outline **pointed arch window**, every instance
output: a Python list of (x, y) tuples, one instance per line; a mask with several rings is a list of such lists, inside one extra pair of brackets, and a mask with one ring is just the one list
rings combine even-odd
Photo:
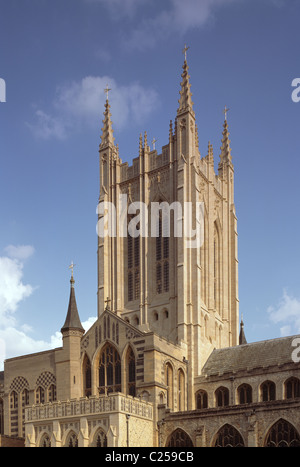
[(216, 398), (216, 403), (217, 407), (224, 407), (229, 405), (229, 392), (228, 388), (224, 387), (221, 387), (217, 389), (215, 394)]
[(216, 223), (215, 222), (214, 233), (214, 260), (213, 262), (214, 266), (213, 270), (214, 282), (214, 297), (215, 309), (219, 311), (220, 303), (220, 266), (221, 262), (220, 253), (220, 236), (218, 228)]
[(191, 439), (187, 434), (187, 433), (180, 429), (178, 429), (172, 433), (167, 443), (166, 447), (181, 447), (179, 448), (186, 447), (193, 447), (193, 443)]
[(99, 362), (99, 394), (108, 394), (112, 392), (121, 392), (121, 361), (120, 356), (117, 350), (112, 345), (108, 344), (101, 351)]
[(300, 438), (299, 434), (293, 425), (286, 421), (281, 418), (270, 430), (265, 443), (265, 447), (300, 447)]
[(40, 443), (40, 447), (44, 447), (45, 449), (45, 447), (49, 448), (50, 447), (51, 449), (51, 441), (48, 435), (46, 433), (42, 438)]
[(203, 390), (201, 390), (196, 393), (196, 408), (199, 409), (203, 409), (208, 408), (208, 399), (207, 392)]
[(244, 385), (239, 386), (238, 390), (239, 404), (243, 404), (252, 403), (252, 388), (251, 386), (247, 384), (242, 384)]
[(298, 378), (292, 377), (285, 382), (285, 391), (286, 399), (290, 399), (299, 398), (300, 396), (300, 381)]
[(226, 424), (218, 432), (214, 447), (243, 447), (245, 446), (244, 441), (241, 435), (238, 431), (237, 429), (230, 425)]
[(274, 382), (270, 381), (265, 381), (261, 386), (261, 399), (263, 402), (274, 401), (276, 398), (276, 387)]
[(66, 447), (75, 448), (73, 447), (78, 447), (78, 436), (73, 432), (71, 432), (68, 436), (66, 443)]
[(99, 430), (95, 437), (95, 442), (94, 446), (99, 448), (103, 447), (107, 447), (107, 437), (105, 433), (101, 430)]

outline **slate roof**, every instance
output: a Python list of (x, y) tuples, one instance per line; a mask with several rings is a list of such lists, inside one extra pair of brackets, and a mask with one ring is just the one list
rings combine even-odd
[(71, 281), (71, 286), (69, 303), (67, 315), (65, 322), (61, 330), (61, 332), (68, 331), (66, 330), (73, 329), (77, 329), (84, 332), (79, 316), (77, 306), (75, 295), (74, 280), (72, 276), (70, 283)]
[(249, 370), (261, 367), (267, 367), (280, 365), (288, 363), (293, 363), (292, 357), (292, 353), (299, 344), (295, 347), (292, 346), (292, 341), (300, 336), (290, 336), (288, 337), (280, 338), (252, 343), (220, 349), (215, 349), (209, 357), (202, 370), (202, 375), (206, 376)]

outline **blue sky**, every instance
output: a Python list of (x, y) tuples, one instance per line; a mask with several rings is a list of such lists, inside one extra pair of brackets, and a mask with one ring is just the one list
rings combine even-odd
[(0, 0), (0, 77), (6, 82), (6, 103), (0, 103), (0, 219), (0, 336), (2, 352), (7, 358), (60, 345), (60, 329), (65, 319), (69, 295), (70, 262), (75, 261), (76, 296), (82, 322), (86, 324), (96, 316), (96, 221), (96, 209), (99, 191), (98, 146), (100, 142), (106, 83), (113, 89), (110, 95), (114, 133), (122, 161), (129, 161), (138, 154), (139, 134), (148, 131), (148, 139), (156, 137), (158, 150), (168, 142), (169, 121), (176, 117), (183, 60), (182, 50), (186, 42), (189, 46), (188, 59), (202, 157), (206, 155), (208, 140), (212, 142), (217, 165), (221, 141), (224, 105), (231, 107), (228, 117), (235, 170), (235, 198), (238, 220), (239, 244), (239, 279), (240, 310), (244, 318), (246, 335), (249, 342), (300, 333), (299, 165), (300, 145), (300, 104), (292, 101), (292, 81), (300, 76), (299, 48), (300, 36), (299, 28), (300, 4), (298, 0), (152, 0)]

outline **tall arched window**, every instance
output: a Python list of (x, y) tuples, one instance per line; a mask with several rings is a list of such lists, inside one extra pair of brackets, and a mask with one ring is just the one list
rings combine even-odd
[(184, 373), (182, 369), (179, 369), (178, 374), (178, 382), (177, 380), (178, 392), (177, 398), (178, 404), (178, 410), (181, 411), (185, 410), (185, 377)]
[(196, 408), (199, 409), (203, 409), (208, 408), (208, 399), (207, 392), (203, 390), (199, 390), (196, 394)]
[(274, 382), (270, 381), (265, 381), (261, 386), (261, 400), (265, 402), (272, 401), (274, 401), (276, 398), (276, 387)]
[(110, 344), (106, 344), (102, 350), (100, 355), (99, 364), (99, 394), (108, 394), (112, 392), (121, 392), (121, 363), (120, 356), (117, 350)]
[(215, 222), (214, 233), (214, 262), (213, 260), (214, 267), (213, 271), (214, 281), (214, 297), (215, 309), (219, 311), (220, 305), (220, 266), (221, 262), (220, 253), (220, 235), (219, 230), (216, 223)]
[(285, 382), (285, 395), (286, 399), (290, 399), (299, 398), (300, 396), (300, 381), (298, 378), (292, 377)]
[(233, 426), (226, 424), (219, 431), (217, 435), (214, 447), (244, 447), (244, 441), (240, 433)]
[[(127, 266), (128, 288), (128, 301), (132, 301), (139, 298), (140, 288), (140, 236), (135, 237), (131, 236), (128, 227), (127, 242)], [(128, 219), (128, 225), (133, 217), (133, 216), (129, 216)]]
[(170, 363), (167, 363), (165, 366), (165, 384), (167, 388), (167, 407), (170, 407), (168, 408), (173, 409), (173, 369)]
[(126, 361), (127, 383), (127, 393), (135, 398), (136, 394), (136, 367), (135, 356), (133, 351), (131, 347), (129, 347), (127, 353)]
[(300, 438), (299, 434), (293, 425), (285, 420), (281, 419), (273, 425), (268, 434), (265, 443), (265, 447), (300, 447)]
[(162, 215), (159, 211), (158, 230), (156, 240), (156, 287), (157, 295), (169, 291), (169, 237), (166, 232), (162, 220)]

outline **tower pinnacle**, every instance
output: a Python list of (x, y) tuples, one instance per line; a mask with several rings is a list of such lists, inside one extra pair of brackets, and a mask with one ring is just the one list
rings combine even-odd
[(224, 164), (230, 164), (232, 163), (232, 159), (231, 152), (229, 135), (230, 135), (228, 128), (227, 113), (229, 110), (225, 105), (224, 115), (225, 113), (225, 120), (223, 126), (223, 131), (222, 136), (223, 134), (222, 142), (220, 160), (220, 164), (219, 169)]
[(180, 93), (179, 106), (177, 113), (177, 115), (185, 112), (190, 111), (194, 116), (192, 97), (191, 89), (190, 91), (191, 86), (189, 81), (190, 77), (188, 73), (189, 67), (188, 67), (186, 54), (189, 47), (185, 46), (183, 50), (185, 57), (183, 68), (181, 87)]
[(106, 94), (106, 99), (104, 116), (102, 132), (101, 140), (100, 149), (103, 149), (109, 146), (114, 147), (114, 143), (115, 139), (113, 136), (112, 122), (111, 119), (110, 107), (108, 98), (108, 94), (111, 90), (107, 85), (105, 90), (104, 91)]

